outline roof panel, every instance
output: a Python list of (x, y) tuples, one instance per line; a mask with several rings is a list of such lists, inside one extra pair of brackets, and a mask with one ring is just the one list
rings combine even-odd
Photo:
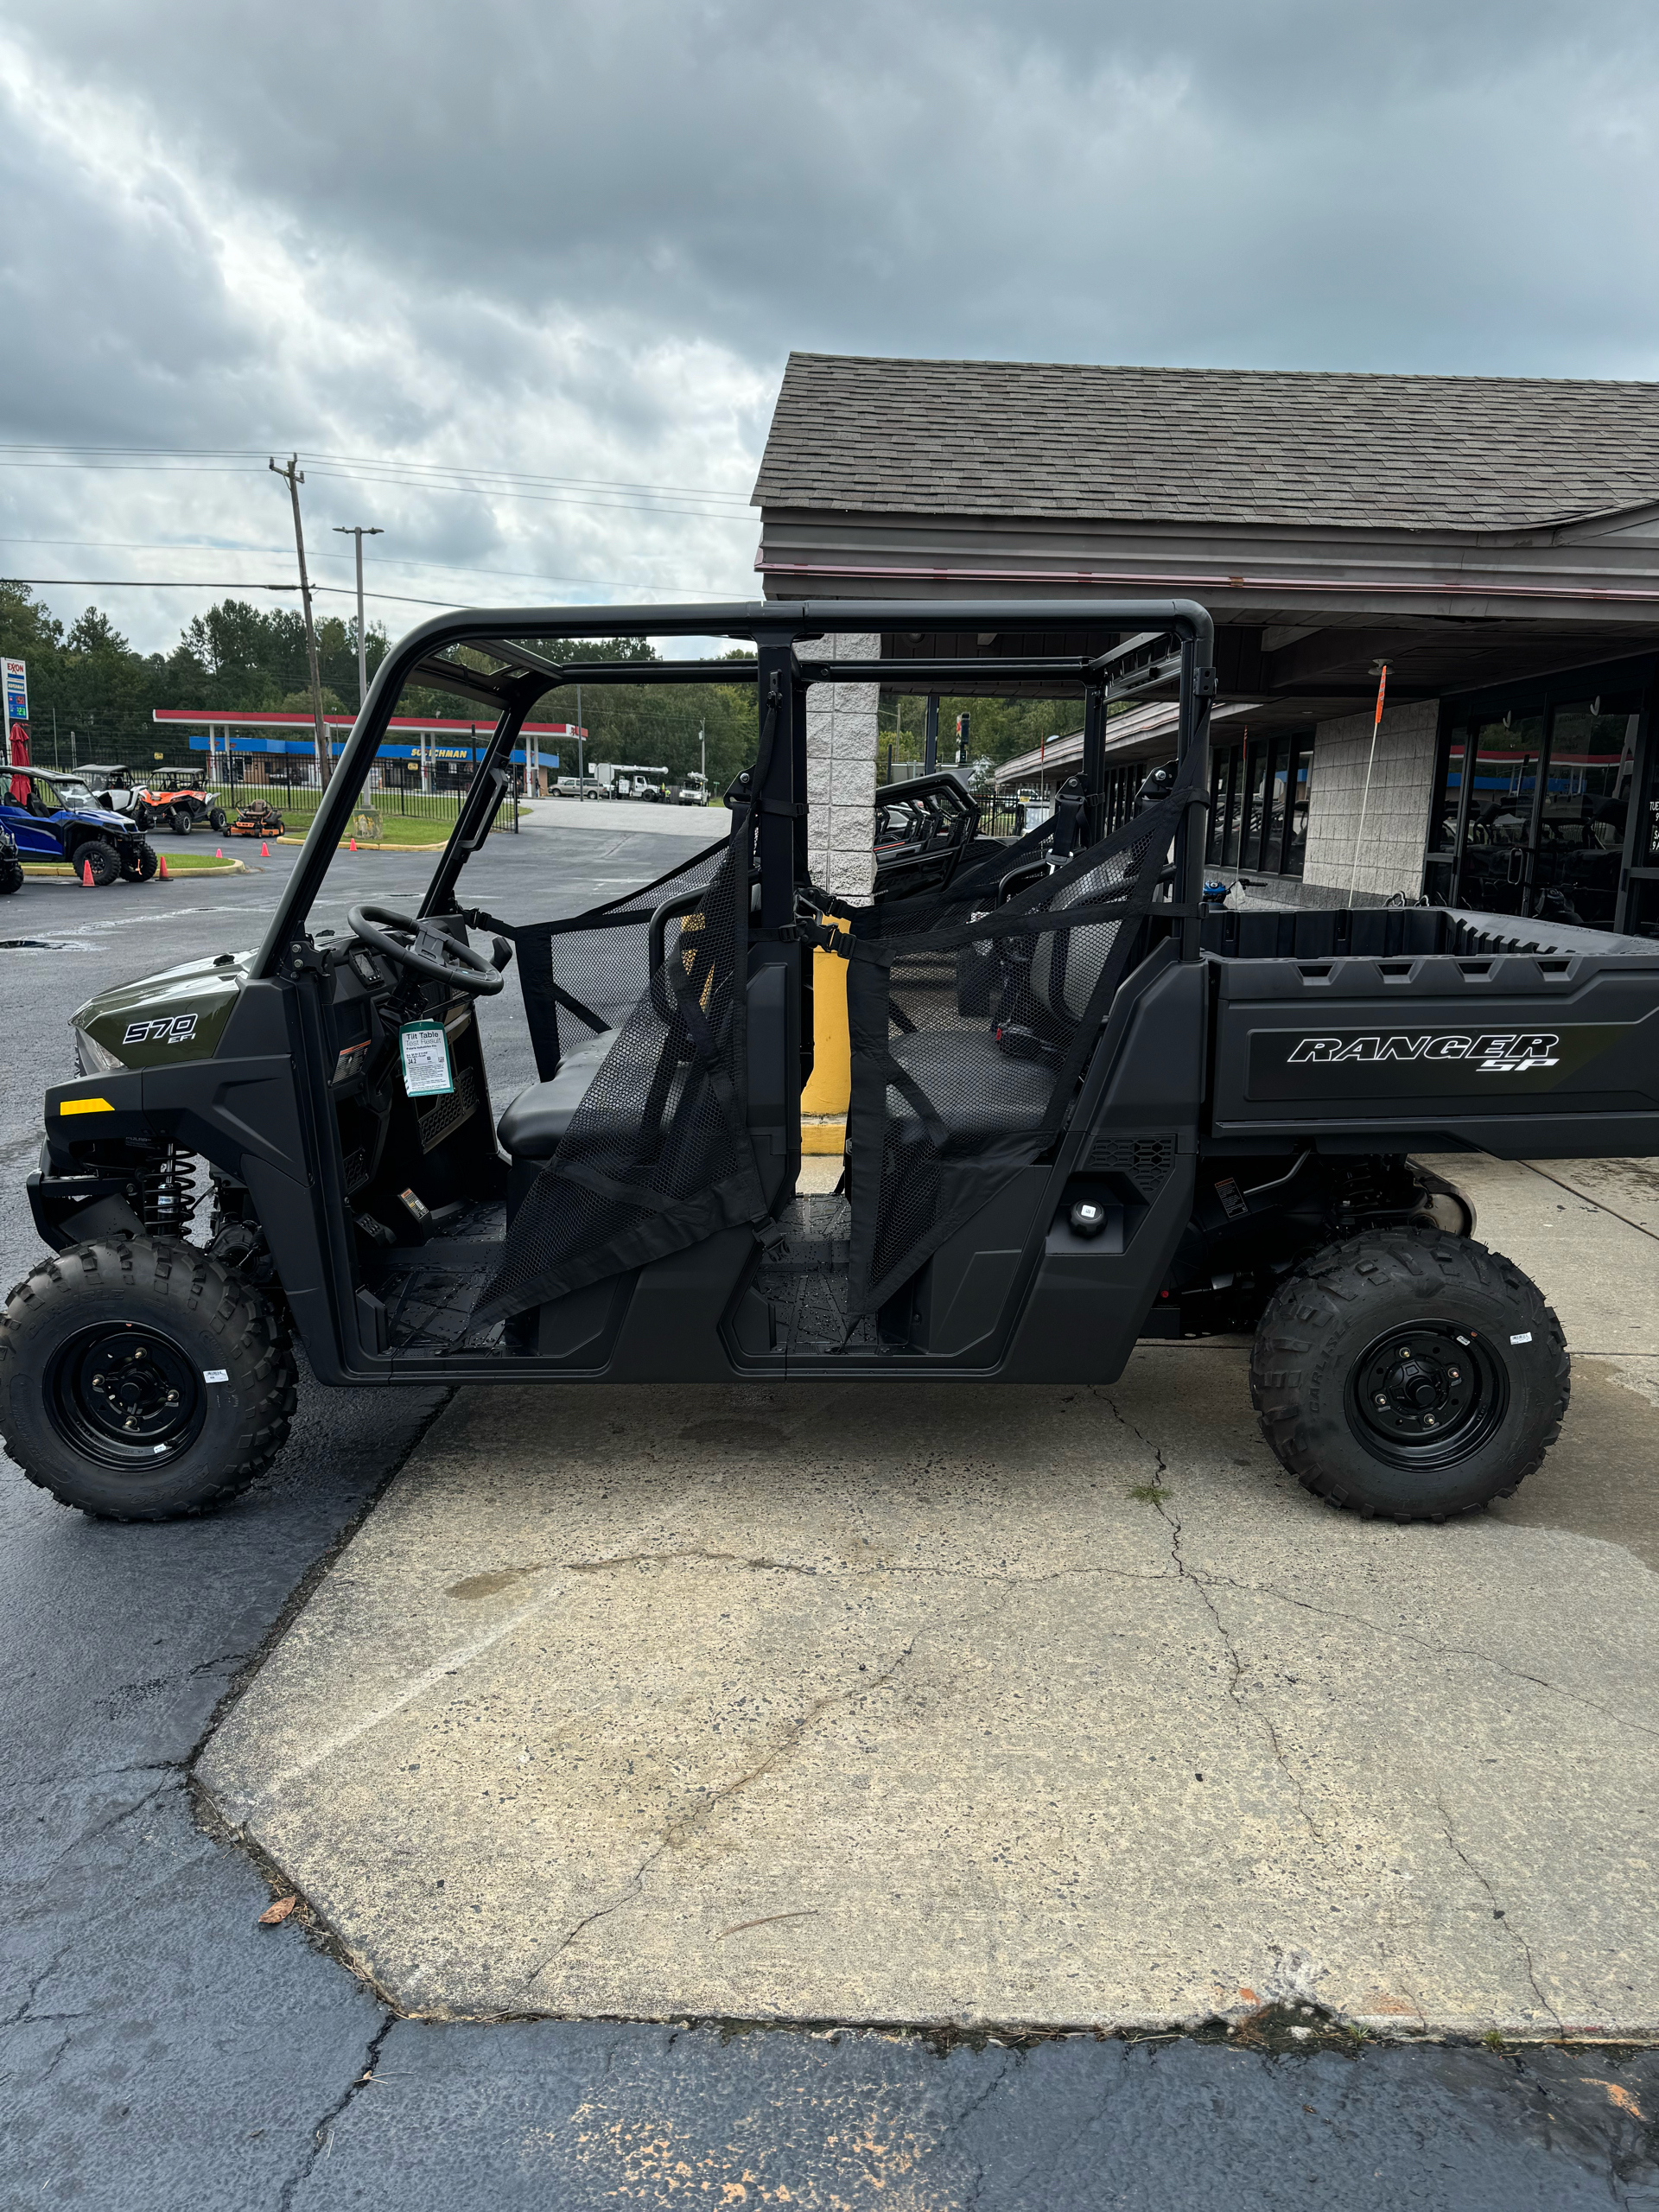
[(1522, 528), (1629, 508), (1659, 499), (1659, 383), (1159, 368), (791, 354), (753, 495), (766, 507), (1084, 518), (1099, 521), (1286, 522), (1449, 530)]

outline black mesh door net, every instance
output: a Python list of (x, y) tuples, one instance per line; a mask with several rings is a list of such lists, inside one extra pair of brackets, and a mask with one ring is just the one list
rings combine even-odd
[(1009, 883), (1041, 861), (1052, 825), (982, 857), (938, 894), (876, 908), (855, 922), (848, 982), (852, 1070), (849, 1120), (852, 1310), (869, 1313), (894, 1294), (939, 1246), (1020, 1168), (1039, 1159), (1059, 1135), (1117, 986), (1144, 938), (1138, 925), (1151, 909), (1183, 810), (1199, 788), (1202, 748), (1195, 747), (1167, 794), (1105, 839), (1060, 861), (1008, 896)]
[(749, 865), (741, 828), (651, 884), (576, 918), (512, 928), (485, 915), (468, 918), (515, 938), (526, 1012), (544, 1094), (560, 1134), (510, 1224), (499, 1272), (486, 1287), (474, 1318), (483, 1321), (528, 1309), (587, 1284), (690, 1246), (721, 1230), (766, 1213), (746, 1122), (744, 990)]

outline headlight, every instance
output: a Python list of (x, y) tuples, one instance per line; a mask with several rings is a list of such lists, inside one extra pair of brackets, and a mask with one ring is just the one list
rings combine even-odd
[(121, 1071), (125, 1065), (119, 1058), (86, 1031), (72, 1025), (74, 1041), (76, 1070), (78, 1074), (84, 1077)]

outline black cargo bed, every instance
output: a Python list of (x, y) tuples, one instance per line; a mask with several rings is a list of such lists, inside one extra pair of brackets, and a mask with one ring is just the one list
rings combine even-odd
[(1544, 926), (1511, 917), (1418, 908), (1230, 912), (1205, 918), (1202, 940), (1211, 974), (1216, 1025), (1208, 1126), (1211, 1137), (1276, 1135), (1334, 1151), (1479, 1148), (1504, 1157), (1659, 1154), (1659, 943), (1570, 926)]

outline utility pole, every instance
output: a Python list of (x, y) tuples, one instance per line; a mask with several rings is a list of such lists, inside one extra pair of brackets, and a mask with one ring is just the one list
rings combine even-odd
[(306, 566), (298, 487), (304, 480), (303, 474), (297, 470), (297, 454), (293, 454), (286, 466), (280, 468), (273, 458), (269, 461), (269, 468), (285, 480), (290, 491), (302, 605), (320, 789), (326, 788), (332, 773), (332, 755), (321, 701), (320, 670), (310, 588)]
[(357, 652), (359, 675), (359, 712), (365, 702), (367, 687), (362, 541), (365, 536), (385, 534), (381, 527), (352, 526), (334, 526), (335, 534), (347, 534), (354, 537), (357, 611)]
[(704, 788), (705, 798), (707, 795), (706, 721), (700, 725), (699, 739), (701, 774)]

